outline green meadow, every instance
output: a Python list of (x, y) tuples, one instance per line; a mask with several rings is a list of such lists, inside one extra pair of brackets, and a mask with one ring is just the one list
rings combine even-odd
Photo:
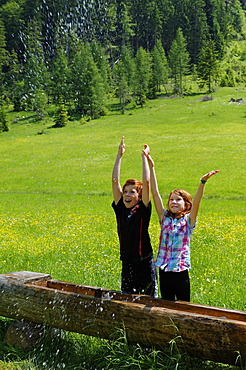
[[(155, 100), (149, 101), (144, 108), (131, 107), (122, 115), (116, 110), (109, 112), (107, 116), (85, 123), (71, 121), (65, 128), (49, 129), (51, 123), (50, 118), (35, 122), (32, 114), (25, 112), (18, 113), (8, 110), (9, 131), (0, 134), (0, 197), (0, 273), (25, 270), (48, 273), (55, 279), (119, 290), (121, 268), (115, 218), (112, 207), (111, 174), (121, 136), (125, 136), (126, 150), (122, 162), (121, 179), (122, 183), (129, 177), (141, 178), (141, 151), (145, 143), (149, 144), (155, 165), (159, 187), (165, 204), (170, 191), (175, 188), (184, 188), (194, 196), (201, 176), (210, 170), (219, 169), (220, 173), (214, 176), (207, 182), (191, 247), (191, 301), (199, 303), (241, 310), (246, 310), (246, 249), (246, 233), (245, 229), (246, 213), (246, 176), (245, 153), (246, 113), (246, 96), (244, 91), (238, 91), (234, 88), (221, 88), (213, 94), (213, 100), (204, 101), (202, 94), (184, 97), (168, 98), (161, 96)], [(159, 227), (156, 213), (153, 206), (150, 232), (155, 255), (158, 249)], [(56, 364), (36, 367), (25, 362), (10, 368), (43, 369), (61, 369), (58, 359)], [(111, 364), (112, 353), (106, 365), (98, 365), (98, 369), (113, 369), (123, 364)], [(153, 365), (143, 365), (132, 365), (132, 369), (154, 369)], [(71, 369), (89, 369), (91, 365), (71, 365)], [(243, 104), (230, 103), (231, 98), (244, 98)], [(86, 351), (92, 356), (89, 348), (101, 346), (90, 342)], [(198, 364), (199, 369), (210, 369), (209, 364)], [(0, 351), (0, 359), (6, 362), (6, 353)], [(174, 365), (183, 368), (178, 358)]]

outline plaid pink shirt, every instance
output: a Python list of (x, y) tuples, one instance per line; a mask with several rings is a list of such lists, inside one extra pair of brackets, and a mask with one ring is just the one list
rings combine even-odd
[(159, 249), (155, 265), (163, 270), (168, 271), (178, 272), (191, 269), (190, 260), (190, 244), (192, 233), (195, 227), (195, 223), (191, 228), (190, 223), (189, 213), (180, 218), (173, 218), (166, 216), (167, 211), (165, 211), (162, 220), (161, 225), (161, 229)]

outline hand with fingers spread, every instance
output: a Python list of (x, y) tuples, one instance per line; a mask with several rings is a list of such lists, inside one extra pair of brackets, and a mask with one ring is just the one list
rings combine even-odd
[(201, 179), (200, 179), (202, 183), (205, 183), (210, 177), (219, 172), (221, 171), (218, 170), (213, 170), (207, 173), (208, 174), (203, 175)]

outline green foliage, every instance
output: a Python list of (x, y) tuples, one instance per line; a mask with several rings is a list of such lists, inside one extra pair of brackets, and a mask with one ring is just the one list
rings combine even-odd
[[(85, 116), (98, 117), (105, 114), (107, 99), (115, 95), (120, 97), (120, 108), (123, 112), (135, 93), (136, 104), (143, 105), (147, 98), (156, 98), (168, 72), (165, 56), (170, 63), (175, 92), (182, 94), (186, 91), (191, 91), (191, 86), (184, 86), (184, 77), (198, 62), (201, 51), (207, 41), (212, 40), (214, 44), (214, 49), (219, 60), (228, 59), (227, 48), (230, 41), (245, 41), (245, 16), (239, 0), (226, 1), (222, 0), (145, 0), (125, 1), (87, 0), (80, 4), (75, 0), (57, 0), (45, 2), (40, 0), (8, 0), (0, 2), (0, 63), (1, 95), (8, 95), (18, 110), (24, 109), (33, 110), (37, 104), (38, 91), (44, 91), (50, 102), (58, 103), (60, 96), (78, 112)], [(140, 82), (140, 72), (136, 71), (134, 78), (128, 79), (132, 73), (126, 74), (118, 71), (113, 67), (122, 60), (127, 47), (129, 55), (136, 57), (140, 48), (152, 56), (152, 70), (146, 74), (145, 82)], [(231, 66), (222, 71), (222, 86), (231, 85), (245, 80), (244, 56), (241, 58), (240, 71)], [(87, 56), (84, 61), (78, 59), (82, 49), (87, 49)], [(88, 80), (84, 74), (88, 69)], [(226, 75), (228, 70), (230, 74), (229, 79)], [(148, 80), (147, 92), (145, 86)], [(78, 66), (74, 63), (76, 58)]]
[(141, 47), (140, 47), (137, 52), (135, 59), (135, 66), (134, 87), (134, 96), (136, 103), (142, 107), (145, 103), (147, 99), (148, 89), (149, 89), (150, 75), (151, 70), (150, 59), (150, 54)]
[(67, 55), (66, 51), (62, 48), (59, 48), (56, 56), (53, 63), (53, 67), (51, 73), (50, 80), (51, 94), (55, 103), (59, 102), (60, 98), (63, 97), (64, 101), (68, 103), (70, 96), (70, 88), (71, 90), (70, 81), (70, 72)]
[(67, 125), (69, 119), (66, 108), (64, 102), (60, 97), (59, 106), (55, 114), (54, 122), (55, 122), (54, 126), (51, 126), (55, 128), (63, 127)]
[(126, 4), (125, 1), (119, 0), (117, 1), (116, 2), (116, 14), (115, 35), (115, 40), (120, 49), (124, 48), (129, 45), (131, 39), (134, 34), (133, 29), (133, 24), (129, 13), (129, 9)]
[(113, 73), (113, 78), (116, 92), (116, 96), (120, 99), (120, 105), (122, 114), (124, 114), (126, 106), (131, 102), (134, 90), (134, 77), (136, 72), (136, 68), (133, 57), (130, 54), (129, 49), (125, 48), (122, 48), (122, 52), (121, 57), (114, 66)]
[(185, 37), (187, 41), (187, 49), (189, 53), (191, 60), (192, 64), (197, 63), (199, 54), (203, 44), (203, 42), (209, 39), (209, 29), (207, 20), (206, 9), (206, 2), (203, 0), (198, 0), (194, 1), (192, 0), (188, 0), (186, 5), (187, 9), (187, 24), (182, 28)]
[(221, 73), (220, 80), (220, 86), (224, 87), (227, 86), (231, 86), (231, 87), (235, 86), (235, 74), (232, 68), (231, 69), (229, 65), (228, 67), (224, 69), (223, 73)]
[(0, 132), (9, 131), (8, 125), (7, 122), (6, 113), (4, 109), (3, 103), (1, 103), (0, 106)]
[(103, 347), (106, 353), (104, 358), (98, 359), (96, 363), (99, 368), (110, 369), (118, 368), (123, 369), (131, 368), (130, 369), (156, 370), (161, 368), (166, 369), (174, 369), (176, 368), (185, 369), (186, 367), (184, 360), (175, 343), (175, 338), (170, 345), (170, 350), (162, 351), (149, 348), (143, 348), (139, 345), (129, 345), (127, 339), (125, 330), (116, 330), (116, 331), (112, 339), (103, 343)]
[(167, 83), (169, 72), (169, 68), (165, 52), (163, 48), (160, 40), (157, 40), (156, 44), (151, 54), (152, 60), (152, 74), (151, 78), (152, 80), (152, 95), (155, 99), (156, 98), (157, 92), (161, 92), (161, 87), (166, 81)]
[(4, 26), (2, 20), (0, 20), (0, 66), (2, 70), (2, 65), (4, 64), (6, 57), (7, 53), (5, 49), (6, 43), (5, 35), (5, 31)]
[(72, 84), (71, 91), (73, 95), (77, 112), (83, 113), (81, 115), (89, 116), (95, 118), (100, 116), (104, 114), (105, 110), (105, 97), (106, 93), (105, 89), (105, 85), (99, 69), (93, 57), (90, 45), (86, 44), (82, 45), (75, 55), (73, 63), (71, 67), (71, 74)]
[(130, 89), (128, 84), (124, 66), (122, 61), (120, 61), (117, 65), (114, 70), (114, 74), (116, 87), (116, 93), (118, 98), (119, 98), (121, 110), (122, 114), (124, 114), (126, 106), (130, 103), (131, 99)]
[(22, 13), (23, 10), (22, 5), (19, 1), (4, 1), (4, 3), (1, 3), (0, 12), (0, 18), (4, 26), (5, 32), (6, 41), (6, 45), (7, 51), (11, 53), (13, 50), (17, 53), (21, 53), (23, 51), (23, 47), (21, 39), (21, 33), (23, 29), (23, 24), (25, 19)]
[(203, 87), (205, 84), (208, 88), (209, 93), (213, 91), (214, 89), (214, 83), (218, 80), (219, 76), (219, 72), (217, 54), (215, 50), (215, 47), (214, 42), (210, 41), (211, 42), (206, 42), (202, 49), (201, 50), (197, 67), (197, 73), (199, 81), (200, 86)]
[(184, 75), (188, 73), (189, 63), (190, 58), (187, 49), (187, 44), (180, 27), (177, 31), (176, 37), (172, 43), (171, 48), (169, 54), (169, 64), (171, 71), (172, 77), (174, 81), (174, 92), (177, 93), (183, 94), (183, 83)]
[(25, 61), (23, 73), (23, 89), (22, 94), (25, 95), (25, 99), (26, 109), (37, 111), (41, 109), (43, 102), (44, 104), (43, 98), (45, 95), (44, 91), (47, 83), (47, 71), (45, 66), (44, 55), (42, 46), (41, 41), (41, 26), (39, 22), (35, 21), (31, 21), (28, 25), (28, 36), (26, 40), (26, 48)]

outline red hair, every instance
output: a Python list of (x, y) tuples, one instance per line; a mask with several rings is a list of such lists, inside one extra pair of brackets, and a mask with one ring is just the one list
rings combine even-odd
[[(186, 191), (182, 189), (174, 189), (169, 195), (167, 205), (167, 216), (174, 218), (176, 217), (177, 218), (183, 217), (185, 214), (190, 213), (192, 205), (192, 198), (190, 194)], [(173, 214), (169, 209), (169, 203), (171, 196), (174, 193), (182, 197), (185, 203), (185, 209), (181, 212), (177, 214)]]
[(124, 193), (124, 191), (125, 187), (131, 185), (133, 185), (136, 190), (138, 194), (140, 199), (142, 198), (142, 191), (143, 183), (141, 181), (134, 179), (128, 179), (124, 185), (123, 184), (123, 189), (122, 189)]

